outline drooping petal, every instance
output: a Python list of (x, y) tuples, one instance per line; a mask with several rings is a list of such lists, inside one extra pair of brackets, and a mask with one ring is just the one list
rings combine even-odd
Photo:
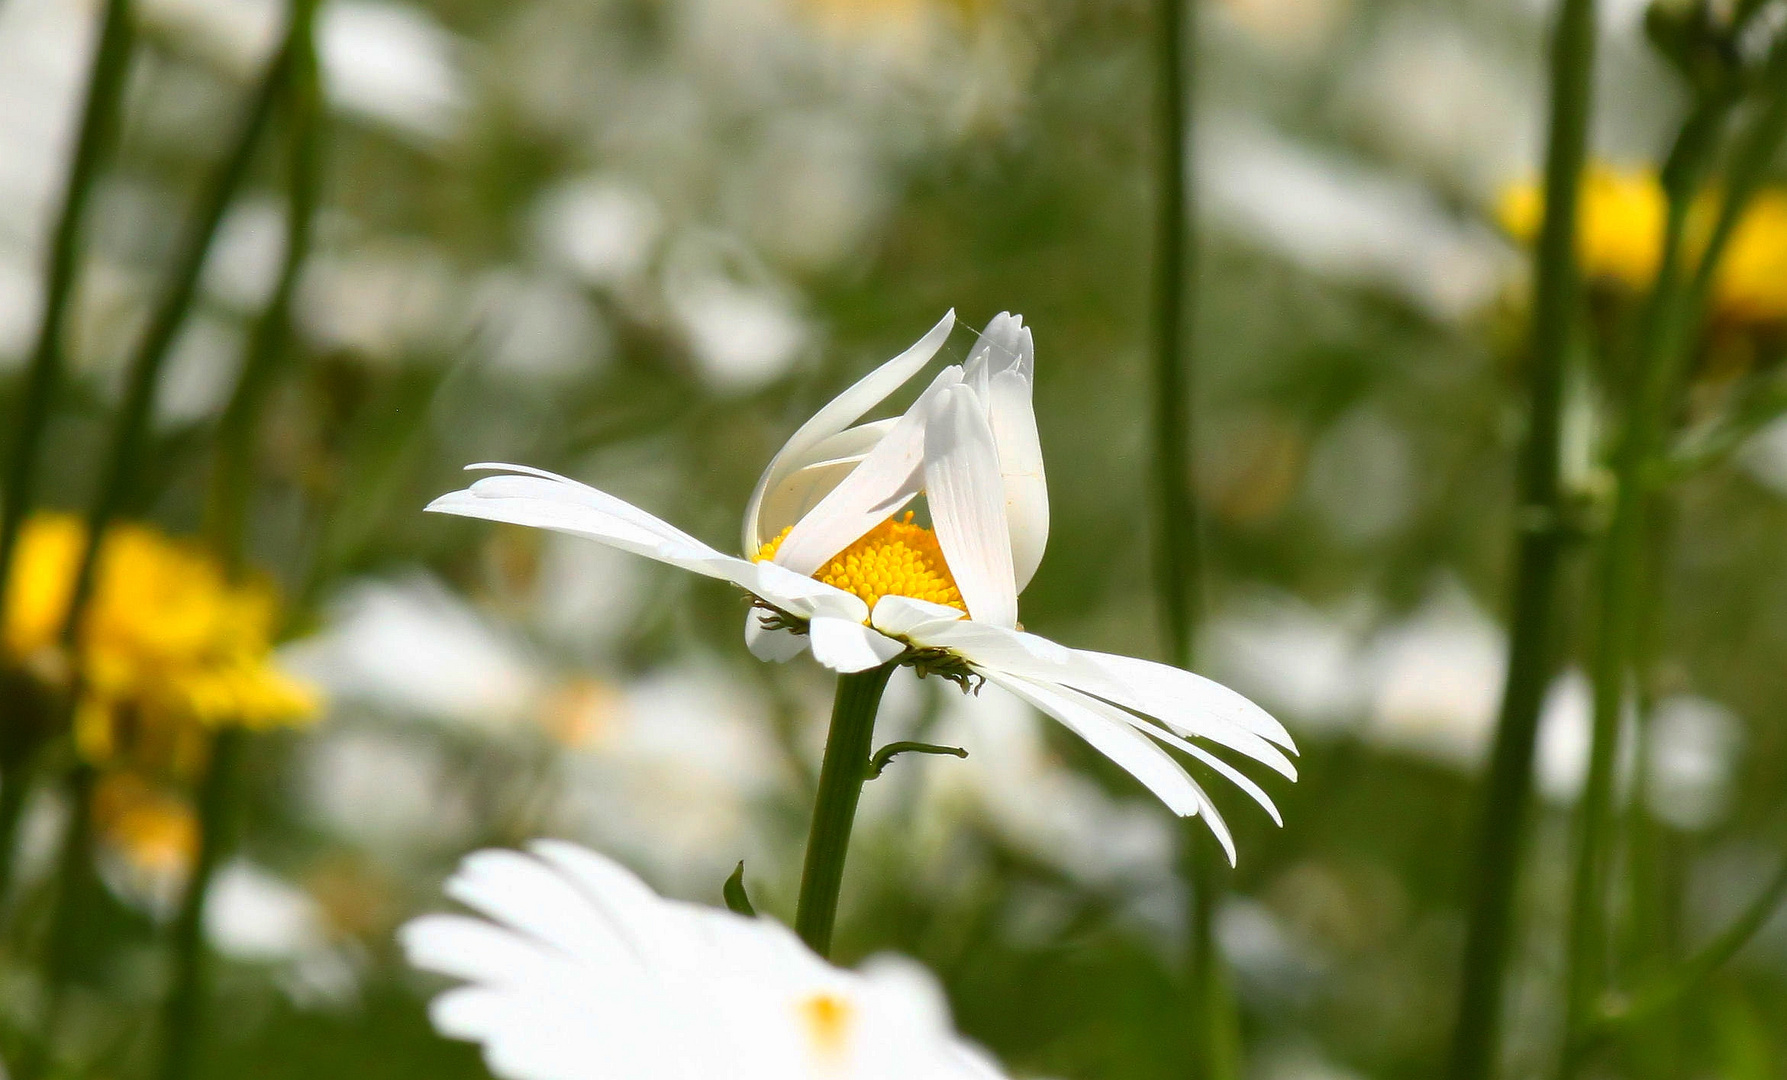
[(1295, 754), (1295, 742), (1283, 725), (1262, 708), (1241, 694), (1205, 677), (1171, 666), (1128, 656), (1082, 651), (1082, 655), (1094, 660), (1132, 690), (1143, 703), (1139, 709), (1178, 727), (1183, 719), (1190, 734), (1200, 734), (1187, 714), (1194, 714), (1222, 720), (1255, 734)]
[(904, 651), (904, 645), (857, 621), (827, 616), (812, 618), (807, 629), (814, 658), (824, 666), (845, 674), (863, 671), (886, 663)]
[(1165, 751), (1129, 725), (1098, 712), (1057, 687), (1035, 680), (994, 672), (985, 673), (989, 681), (1003, 687), (1069, 728), (1111, 761), (1127, 771), (1164, 802), (1176, 814), (1187, 817), (1199, 814), (1202, 804), (1195, 781)]
[(807, 638), (788, 629), (771, 629), (764, 625), (764, 620), (770, 613), (754, 607), (746, 614), (745, 637), (747, 647), (754, 657), (767, 662), (782, 663), (791, 660), (805, 652), (808, 647)]
[(763, 510), (768, 492), (804, 466), (820, 459), (813, 456), (814, 448), (849, 427), (924, 367), (944, 344), (955, 324), (953, 308), (915, 344), (857, 382), (821, 409), (794, 433), (765, 469), (747, 505), (743, 523), (743, 547), (747, 553), (756, 551), (790, 522), (784, 520), (771, 531), (765, 527)]
[(924, 481), (925, 429), (933, 400), (960, 381), (961, 369), (951, 366), (942, 370), (911, 408), (903, 414), (870, 453), (795, 525), (776, 551), (774, 563), (802, 574), (812, 574), (838, 553), (900, 510), (921, 491)]
[(924, 482), (939, 546), (973, 620), (1001, 627), (1014, 627), (1017, 619), (1017, 595), (1005, 501), (992, 430), (973, 391), (964, 385), (943, 389), (932, 403), (925, 433)]

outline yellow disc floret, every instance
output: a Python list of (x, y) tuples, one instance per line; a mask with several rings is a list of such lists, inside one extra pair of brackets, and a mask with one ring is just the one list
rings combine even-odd
[[(832, 558), (812, 576), (820, 581), (856, 595), (872, 607), (881, 596), (898, 595), (967, 610), (933, 531), (913, 523), (910, 511), (901, 519), (888, 519)], [(771, 559), (791, 529), (785, 529), (777, 538), (763, 545), (755, 557), (758, 561)]]

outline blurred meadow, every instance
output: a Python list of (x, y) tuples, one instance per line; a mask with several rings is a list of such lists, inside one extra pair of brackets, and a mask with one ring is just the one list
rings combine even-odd
[[(757, 473), (807, 415), (954, 308), (962, 321), (940, 355), (958, 364), (997, 312), (1021, 312), (1038, 339), (1035, 394), (1054, 530), (1021, 612), (1025, 629), (1089, 648), (1166, 659), (1155, 575), (1156, 5), (1139, 0), (35, 0), (0, 0), (0, 455), (37, 440), (30, 479), (7, 481), (18, 533), (5, 600), (0, 775), (9, 883), (0, 899), (0, 1058), (16, 1077), (164, 1078), (170, 1021), (197, 1031), (186, 1076), (446, 1080), (487, 1075), (475, 1048), (434, 1034), (424, 1008), (440, 982), (407, 968), (393, 939), (468, 850), (555, 835), (617, 857), (666, 894), (716, 905), (738, 861), (758, 910), (792, 917), (833, 681), (811, 658), (765, 665), (741, 650), (739, 591), (571, 537), (421, 513), (472, 461), (528, 462), (614, 492), (728, 552)], [(841, 905), (837, 957), (904, 952), (943, 982), (958, 1026), (1020, 1077), (1392, 1080), (1443, 1075), (1451, 1054), (1510, 635), (1518, 537), (1552, 529), (1559, 561), (1507, 959), (1497, 1049), (1478, 1075), (1747, 1080), (1787, 1077), (1787, 914), (1764, 904), (1734, 951), (1632, 1025), (1609, 1019), (1577, 1061), (1572, 1018), (1664, 985), (1773, 886), (1787, 839), (1787, 382), (1787, 158), (1763, 135), (1786, 102), (1780, 3), (1604, 0), (1593, 26), (1593, 102), (1552, 464), (1565, 523), (1531, 524), (1518, 484), (1534, 386), (1532, 241), (1542, 226), (1554, 5), (1538, 0), (1202, 0), (1192, 6), (1191, 492), (1202, 546), (1195, 669), (1257, 700), (1297, 736), (1297, 783), (1261, 776), (1286, 819), (1281, 830), (1234, 788), (1210, 785), (1240, 848), (1235, 871), (1190, 873), (1183, 826), (1134, 780), (1010, 695), (895, 672), (876, 735), (965, 747), (968, 758), (906, 755), (866, 788)], [(1704, 249), (1725, 192), (1754, 196), (1696, 313), (1660, 339), (1666, 160), (1691, 179), (1682, 249)], [(117, 117), (97, 138), (78, 230), (60, 230), (103, 22), (119, 8), (133, 28), (116, 46)], [(119, 659), (71, 674), (57, 634), (96, 505), (112, 530), (86, 603)], [(1204, 882), (1234, 1056), (1197, 1047), (1189, 879)], [(1604, 818), (1589, 992), (1576, 994), (1584, 806)], [(203, 623), (229, 670), (171, 677), (141, 658)], [(56, 380), (32, 383), (57, 261), (69, 272)], [(1684, 358), (1649, 414), (1638, 391), (1651, 339)], [(1695, 174), (1677, 132), (1700, 116), (1715, 148)], [(210, 883), (201, 911), (185, 888), (200, 864)], [(1656, 496), (1622, 517), (1630, 484)], [(1615, 633), (1629, 654), (1597, 674)]]

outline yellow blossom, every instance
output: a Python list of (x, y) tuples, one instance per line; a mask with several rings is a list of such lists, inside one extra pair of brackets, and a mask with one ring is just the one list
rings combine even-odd
[[(261, 728), (306, 721), (318, 707), (313, 690), (278, 671), (269, 658), (278, 604), (272, 587), (264, 581), (230, 582), (215, 561), (196, 545), (170, 539), (147, 527), (121, 523), (107, 533), (78, 648), (80, 700), (75, 710), (76, 738), (84, 754), (94, 761), (141, 755), (182, 768), (202, 754), (206, 730), (228, 725)], [(0, 642), (13, 664), (42, 674), (67, 670), (59, 639), (87, 535), (83, 522), (69, 515), (44, 513), (26, 523), (14, 562)]]
[[(1649, 288), (1658, 267), (1667, 211), (1666, 198), (1656, 174), (1645, 171), (1621, 171), (1599, 164), (1584, 172), (1578, 224), (1578, 256), (1586, 277), (1636, 292)], [(1787, 190), (1771, 189), (1757, 193), (1733, 233), (1715, 278), (1711, 303), (1713, 318), (1735, 323), (1756, 324), (1787, 322)], [(1543, 195), (1534, 183), (1511, 186), (1498, 201), (1497, 213), (1502, 225), (1517, 238), (1530, 243), (1537, 236), (1543, 212)], [(1689, 214), (1686, 249), (1691, 258), (1704, 248), (1718, 212), (1718, 197), (1709, 194), (1698, 199)]]

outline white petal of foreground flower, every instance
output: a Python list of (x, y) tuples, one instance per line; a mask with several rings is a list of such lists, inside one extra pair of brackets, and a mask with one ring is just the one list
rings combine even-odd
[[(1139, 659), (1073, 650), (1019, 630), (1017, 597), (1040, 563), (1048, 532), (1048, 499), (1031, 395), (1035, 344), (1021, 318), (1003, 313), (992, 321), (964, 365), (946, 367), (902, 416), (858, 425), (861, 416), (918, 373), (940, 348), (954, 325), (952, 311), (916, 344), (851, 387), (801, 427), (769, 464), (746, 510), (743, 538), (748, 559), (726, 555), (627, 503), (564, 477), (517, 465), (472, 465), (504, 472), (437, 499), (428, 510), (562, 531), (736, 584), (760, 601), (747, 617), (746, 644), (762, 660), (785, 661), (810, 648), (819, 663), (845, 674), (899, 660), (927, 673), (996, 683), (1062, 723), (1143, 783), (1180, 816), (1202, 815), (1234, 863), (1231, 833), (1205, 791), (1162, 745), (1182, 751), (1238, 786), (1278, 821), (1279, 813), (1264, 790), (1207, 748), (1212, 745), (1242, 754), (1294, 780), (1293, 741), (1277, 721), (1242, 695), (1192, 673)], [(935, 531), (894, 515), (924, 493)]]
[(945, 1002), (927, 973), (908, 961), (882, 959), (853, 972), (829, 966), (780, 924), (658, 897), (632, 873), (610, 859), (567, 842), (539, 841), (529, 854), (494, 849), (470, 855), (447, 885), (448, 893), (489, 918), (431, 914), (405, 925), (399, 936), (412, 965), (467, 981), (435, 999), (429, 1012), (444, 1035), (481, 1043), (491, 1072), (507, 1080), (702, 1080), (716, 1076), (748, 1080), (997, 1080), (1002, 1074), (984, 1054), (953, 1035)]

